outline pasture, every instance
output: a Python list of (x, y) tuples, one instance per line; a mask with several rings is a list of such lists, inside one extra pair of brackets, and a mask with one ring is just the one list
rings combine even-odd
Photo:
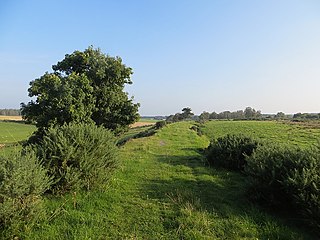
[(10, 122), (0, 121), (0, 144), (4, 144), (5, 145), (19, 142), (20, 141), (25, 140), (36, 130), (35, 126), (22, 123), (18, 122)]
[[(212, 122), (205, 123), (201, 128), (205, 135), (200, 136), (194, 131), (190, 129), (195, 122), (182, 122), (171, 124), (157, 131), (155, 135), (131, 140), (121, 147), (120, 152), (121, 165), (102, 191), (79, 192), (60, 196), (46, 195), (45, 204), (48, 217), (34, 226), (25, 225), (25, 229), (20, 238), (25, 239), (204, 239), (317, 239), (307, 230), (300, 227), (301, 220), (292, 218), (290, 214), (284, 215), (267, 211), (249, 202), (245, 193), (246, 183), (245, 178), (241, 174), (208, 167), (203, 154), (203, 149), (207, 147), (212, 136), (217, 137), (227, 133), (240, 132), (254, 133), (266, 139), (270, 133), (270, 140), (306, 145), (315, 142), (319, 135), (319, 130), (309, 131), (303, 128), (270, 122)], [(25, 139), (34, 130), (34, 126), (22, 125), (13, 125), (0, 122), (0, 129), (1, 135), (9, 130), (7, 141), (17, 141)], [(131, 136), (147, 129), (147, 127), (131, 129), (126, 136)]]
[(200, 127), (204, 134), (210, 138), (217, 138), (229, 134), (242, 134), (247, 135), (281, 144), (286, 144), (295, 145), (299, 146), (304, 147), (310, 146), (317, 143), (320, 138), (320, 128), (313, 128), (309, 125), (296, 123), (297, 124), (289, 124), (284, 122), (266, 121), (210, 121), (200, 126)]

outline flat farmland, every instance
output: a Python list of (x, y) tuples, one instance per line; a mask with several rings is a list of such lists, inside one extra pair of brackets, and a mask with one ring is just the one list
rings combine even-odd
[(0, 115), (0, 120), (4, 120), (15, 121), (22, 121), (22, 116), (8, 116)]
[(297, 124), (290, 124), (285, 122), (267, 121), (210, 121), (200, 126), (203, 133), (211, 139), (220, 137), (229, 134), (242, 134), (281, 144), (287, 144), (294, 145), (302, 147), (307, 147), (315, 144), (319, 141), (320, 137), (320, 129), (316, 127), (313, 128), (309, 126)]

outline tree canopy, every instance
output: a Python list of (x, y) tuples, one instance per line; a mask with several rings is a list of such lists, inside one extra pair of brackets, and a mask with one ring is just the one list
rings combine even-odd
[(133, 72), (131, 68), (123, 64), (121, 57), (111, 57), (102, 53), (100, 49), (96, 49), (90, 47), (83, 51), (75, 51), (71, 54), (66, 54), (63, 60), (52, 66), (53, 73), (46, 73), (41, 77), (30, 82), (30, 87), (28, 90), (30, 97), (36, 97), (27, 104), (21, 103), (22, 114), (25, 120), (35, 122), (39, 132), (52, 126), (73, 122), (93, 122), (106, 128), (120, 133), (139, 118), (138, 111), (139, 103), (133, 103), (133, 98), (129, 98), (127, 93), (124, 90), (125, 84), (133, 84), (130, 78)]

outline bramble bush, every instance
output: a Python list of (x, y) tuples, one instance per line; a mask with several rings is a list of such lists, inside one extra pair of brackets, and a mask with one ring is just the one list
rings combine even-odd
[(12, 234), (17, 234), (23, 232), (26, 225), (31, 226), (43, 217), (45, 216), (45, 211), (42, 205), (42, 200), (41, 195), (49, 188), (51, 183), (50, 179), (47, 175), (46, 170), (41, 165), (34, 152), (27, 148), (23, 153), (19, 151), (13, 152), (4, 156), (0, 156), (0, 226), (2, 234), (8, 233), (12, 238)]
[(50, 128), (45, 134), (44, 138), (40, 143), (33, 146), (36, 150), (38, 156), (42, 161), (44, 166), (48, 171), (49, 176), (53, 177), (54, 182), (51, 189), (54, 192), (58, 192), (62, 193), (70, 190), (83, 189), (87, 190), (102, 186), (110, 177), (118, 162), (116, 140), (113, 134), (108, 130), (102, 127), (98, 127), (93, 124), (76, 124), (72, 123), (58, 127)]
[(279, 207), (293, 210), (303, 215), (309, 224), (320, 230), (320, 143), (317, 147), (309, 149), (302, 149), (297, 147), (281, 146), (272, 144), (268, 144), (263, 146), (259, 146), (250, 157), (247, 158), (247, 164), (245, 168), (245, 172), (249, 177), (250, 188), (249, 189), (250, 196), (257, 200), (268, 204), (273, 207)]
[(206, 150), (206, 156), (208, 161), (210, 165), (215, 165), (213, 166), (222, 167), (231, 170), (235, 170), (239, 171), (243, 170), (246, 163), (245, 157), (251, 155), (254, 150), (258, 147), (259, 143), (258, 141), (248, 136), (240, 135), (231, 135), (227, 134), (229, 135), (212, 140), (210, 144)]

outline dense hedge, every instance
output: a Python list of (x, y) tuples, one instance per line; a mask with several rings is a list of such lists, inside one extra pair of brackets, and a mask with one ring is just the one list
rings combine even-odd
[(271, 205), (295, 210), (303, 215), (307, 219), (308, 223), (314, 226), (320, 230), (320, 145), (315, 148), (309, 149), (302, 149), (295, 147), (272, 145), (271, 144), (258, 147), (253, 154), (247, 158), (247, 164), (245, 171), (250, 180), (250, 196), (258, 200)]
[(42, 141), (38, 144), (33, 146), (37, 152), (38, 156), (42, 161), (49, 174), (54, 180), (52, 187), (53, 191), (65, 192), (65, 191), (83, 188), (88, 190), (94, 187), (98, 187), (107, 181), (110, 177), (112, 172), (116, 166), (118, 161), (117, 155), (118, 149), (116, 146), (116, 140), (112, 133), (104, 128), (89, 124), (70, 124), (60, 127), (52, 128), (47, 131)]
[(216, 139), (212, 140), (210, 144), (206, 150), (206, 156), (208, 161), (210, 165), (218, 166), (219, 167), (223, 167), (230, 170), (243, 170), (246, 163), (245, 157), (252, 154), (253, 150), (256, 149), (259, 144), (258, 141), (248, 136), (240, 135), (227, 135)]
[(0, 156), (0, 226), (3, 235), (6, 232), (16, 233), (23, 230), (23, 226), (27, 224), (31, 225), (44, 215), (44, 209), (42, 206), (42, 202), (41, 195), (50, 187), (50, 180), (46, 172), (36, 157), (35, 153), (29, 149), (25, 153), (17, 152), (4, 156)]

